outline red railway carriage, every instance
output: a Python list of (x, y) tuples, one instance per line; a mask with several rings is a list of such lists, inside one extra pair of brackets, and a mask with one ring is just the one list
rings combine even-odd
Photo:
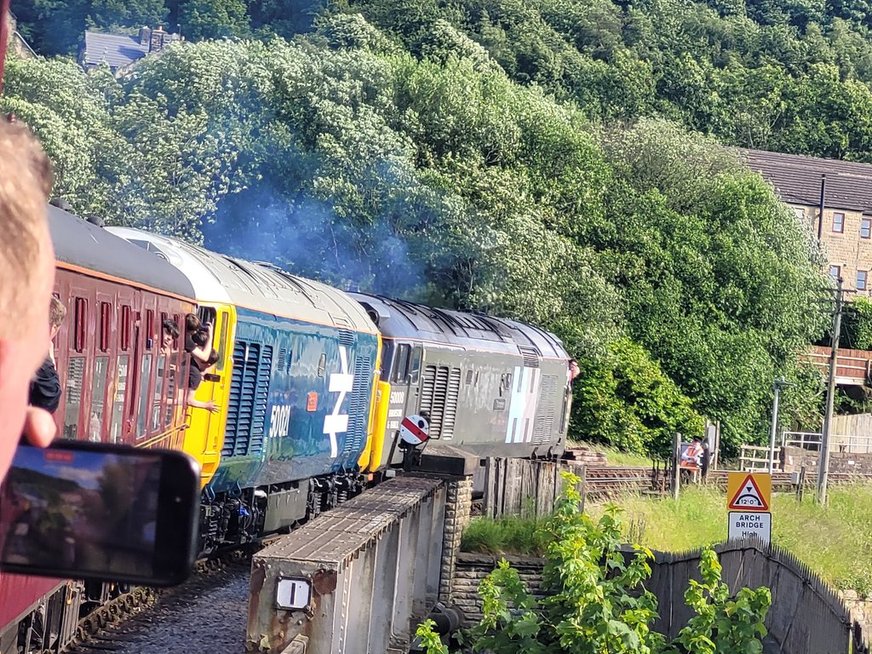
[[(88, 222), (49, 205), (50, 226), (57, 259), (55, 294), (67, 306), (67, 316), (54, 342), (55, 360), (63, 391), (56, 417), (59, 437), (78, 440), (126, 443), (137, 446), (181, 449), (185, 426), (184, 398), (188, 364), (180, 336), (172, 348), (162, 349), (162, 321), (171, 318), (183, 330), (184, 314), (194, 311), (193, 290), (187, 279), (172, 265)], [(57, 651), (74, 636), (81, 605), (106, 600), (107, 589), (75, 582), (0, 574), (0, 652)]]

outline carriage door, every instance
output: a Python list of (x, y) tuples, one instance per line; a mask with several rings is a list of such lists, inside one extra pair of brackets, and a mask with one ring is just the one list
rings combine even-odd
[[(218, 352), (218, 362), (203, 373), (201, 384), (196, 393), (196, 399), (203, 401), (214, 401), (219, 407), (226, 408), (229, 386), (232, 377), (227, 360), (227, 348), (230, 325), (230, 317), (228, 311), (224, 310), (219, 311), (212, 307), (199, 307), (198, 316), (202, 324), (210, 323), (214, 325), (212, 342), (208, 346)], [(198, 427), (207, 434), (203, 449), (204, 454), (219, 455), (223, 438), (223, 411), (215, 414), (198, 409), (195, 413), (200, 421)]]

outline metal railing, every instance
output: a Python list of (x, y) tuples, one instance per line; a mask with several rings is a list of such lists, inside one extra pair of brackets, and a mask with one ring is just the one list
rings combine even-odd
[[(740, 453), (740, 470), (747, 472), (761, 471), (768, 472), (770, 464), (770, 448), (765, 446), (760, 446), (742, 445)], [(782, 471), (782, 467), (780, 455), (781, 448), (776, 446), (774, 454), (774, 471), (778, 472)]]
[[(872, 435), (840, 434), (831, 435), (830, 451), (859, 454), (864, 453), (872, 453)], [(817, 432), (803, 432), (785, 431), (782, 435), (782, 442), (784, 446), (790, 446), (820, 452), (821, 434)]]

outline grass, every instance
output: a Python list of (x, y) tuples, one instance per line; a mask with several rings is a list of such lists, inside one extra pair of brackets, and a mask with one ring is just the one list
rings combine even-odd
[[(800, 504), (792, 494), (778, 494), (773, 499), (773, 542), (789, 550), (837, 588), (854, 590), (865, 597), (872, 592), (872, 484), (831, 487), (829, 506), (820, 508), (809, 493)], [(630, 496), (621, 499), (619, 503), (623, 510), (624, 528), (627, 539), (660, 551), (684, 551), (725, 540), (727, 527), (725, 492), (709, 487), (693, 487), (684, 491), (678, 501)], [(536, 532), (539, 521), (529, 518), (504, 518), (499, 520), (475, 519), (463, 534), (463, 550), (503, 554), (540, 554), (545, 544)], [(591, 517), (598, 518), (604, 507), (590, 506)]]
[[(868, 538), (872, 530), (872, 486), (866, 485), (837, 486), (830, 490), (829, 507), (818, 506), (809, 493), (800, 504), (791, 493), (774, 495), (772, 511), (773, 542), (789, 550), (837, 588), (854, 590), (864, 595), (872, 594), (872, 541)], [(681, 551), (722, 541), (726, 538), (727, 520), (725, 494), (717, 489), (698, 487), (687, 489), (679, 500), (630, 497), (620, 503), (625, 512), (626, 531), (641, 543), (656, 550)]]
[(481, 518), (474, 518), (463, 532), (461, 543), (461, 551), (478, 552), (492, 554), (519, 554), (537, 556), (543, 553), (547, 542), (538, 531), (543, 519), (527, 517), (515, 517), (511, 516), (497, 519)]

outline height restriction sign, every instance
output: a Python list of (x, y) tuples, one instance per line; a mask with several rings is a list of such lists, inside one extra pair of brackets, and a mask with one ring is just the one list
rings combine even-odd
[(771, 476), (767, 473), (730, 472), (728, 478), (727, 504), (728, 512), (728, 540), (742, 540), (752, 537), (758, 538), (765, 543), (771, 542)]
[(728, 510), (739, 511), (751, 510), (758, 512), (769, 512), (771, 501), (771, 476), (767, 473), (729, 472), (727, 495), (728, 503)]

